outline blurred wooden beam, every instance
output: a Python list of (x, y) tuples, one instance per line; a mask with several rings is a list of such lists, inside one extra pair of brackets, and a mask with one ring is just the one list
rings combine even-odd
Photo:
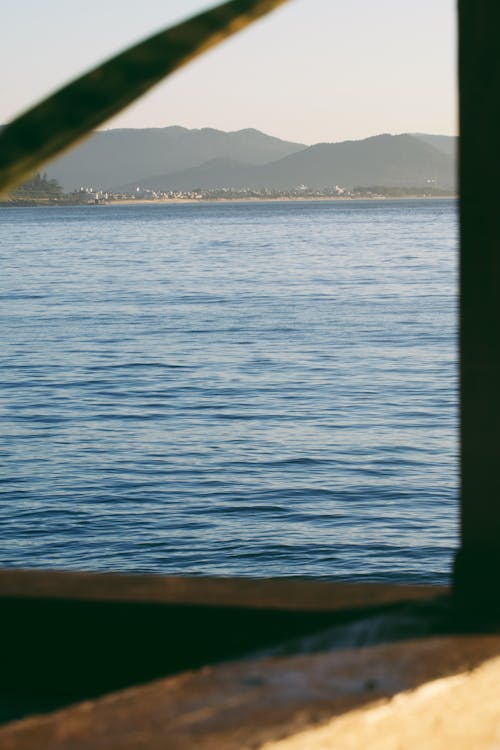
[(376, 750), (394, 748), (409, 750), (493, 750), (498, 747), (500, 659), (500, 636), (440, 637), (350, 649), (228, 663), (176, 676), (86, 702), (49, 715), (37, 716), (0, 728), (0, 747), (4, 750), (190, 750), (235, 750), (264, 747), (268, 750), (325, 750)]
[(195, 577), (149, 575), (134, 575), (38, 570), (0, 569), (0, 598), (20, 598), (118, 602), (221, 607), (225, 606), (290, 611), (327, 612), (388, 605), (408, 601), (420, 600), (448, 592), (445, 586), (415, 586), (368, 583), (351, 583), (282, 578), (270, 579)]
[(405, 602), (425, 601), (447, 592), (444, 587), (388, 586), (377, 584), (348, 584), (280, 579), (275, 580), (224, 579), (121, 575), (63, 572), (3, 570), (0, 574), (0, 619), (3, 627), (0, 645), (0, 721), (27, 713), (45, 710), (167, 675), (228, 659), (355, 620), (365, 613), (379, 613)]
[(500, 609), (500, 600), (497, 589), (500, 572), (500, 220), (498, 138), (500, 118), (500, 4), (495, 0), (459, 0), (460, 151), (461, 233), (460, 347), (461, 351), (461, 464), (462, 486), (461, 511), (461, 549), (457, 558), (455, 577), (455, 593), (459, 602), (470, 610)]

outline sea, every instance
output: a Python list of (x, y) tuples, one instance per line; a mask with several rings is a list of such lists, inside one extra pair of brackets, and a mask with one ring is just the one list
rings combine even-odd
[(414, 583), (448, 583), (458, 532), (457, 257), (457, 204), (455, 200), (385, 200), (293, 201), (18, 208), (0, 208), (0, 363), (0, 566), (195, 575), (275, 577)]

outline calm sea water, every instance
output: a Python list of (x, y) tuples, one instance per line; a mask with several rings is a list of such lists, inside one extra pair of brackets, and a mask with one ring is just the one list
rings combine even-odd
[(448, 578), (457, 532), (456, 203), (443, 201), (299, 202), (113, 207), (0, 209), (1, 303), (0, 565), (7, 566), (254, 576), (302, 576), (359, 580), (442, 582)]

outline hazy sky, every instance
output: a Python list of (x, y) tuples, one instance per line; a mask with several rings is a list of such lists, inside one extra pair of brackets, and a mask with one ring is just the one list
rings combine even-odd
[[(455, 4), (453, 0), (290, 0), (290, 4), (186, 67), (106, 126), (136, 127), (179, 125), (190, 127), (214, 127), (226, 130), (254, 127), (277, 136), (306, 143), (360, 138), (383, 132), (426, 132), (452, 134), (456, 132)], [(2, 20), (0, 122), (5, 122), (38, 98), (119, 49), (171, 23), (215, 4), (203, 0), (25, 0), (2, 4)]]

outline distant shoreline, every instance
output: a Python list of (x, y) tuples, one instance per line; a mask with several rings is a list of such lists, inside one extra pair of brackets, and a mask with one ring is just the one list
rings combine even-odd
[(391, 196), (358, 196), (354, 197), (330, 196), (302, 196), (284, 196), (278, 197), (206, 198), (200, 199), (190, 198), (154, 199), (128, 199), (108, 201), (100, 201), (96, 203), (91, 203), (37, 200), (0, 201), (0, 208), (33, 208), (44, 207), (57, 208), (120, 206), (140, 206), (149, 205), (162, 206), (186, 204), (254, 203), (301, 202), (349, 202), (372, 201), (437, 200), (447, 200), (460, 198), (457, 194), (432, 196), (432, 195), (417, 195)]
[(252, 198), (248, 197), (242, 198), (234, 198), (174, 199), (158, 199), (154, 200), (140, 199), (132, 199), (116, 200), (108, 202), (104, 202), (100, 205), (158, 205), (183, 204), (239, 203), (297, 202), (323, 202), (328, 201), (343, 202), (387, 200), (446, 200), (459, 198), (455, 193), (448, 195), (432, 196), (418, 195), (396, 196), (371, 196), (347, 197), (335, 196), (313, 197), (284, 197)]

